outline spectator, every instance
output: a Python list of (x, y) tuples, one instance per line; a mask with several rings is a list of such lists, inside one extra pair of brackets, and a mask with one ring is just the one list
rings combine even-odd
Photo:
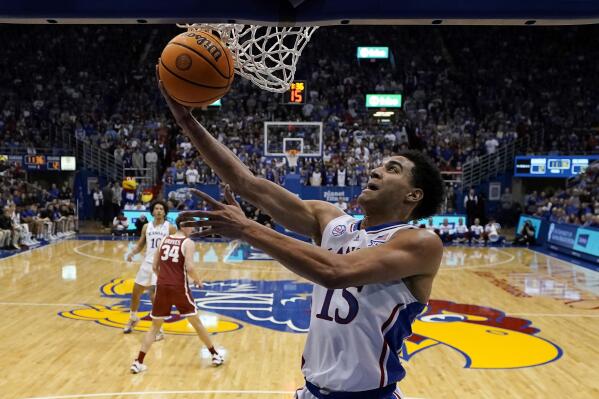
[(2, 215), (0, 215), (0, 248), (13, 249), (20, 249), (20, 246), (18, 244), (20, 238), (17, 230), (14, 228), (12, 219), (11, 218), (11, 212), (9, 206), (4, 206)]
[(444, 218), (442, 223), (439, 228), (439, 236), (444, 243), (450, 242), (452, 241), (454, 237), (453, 230), (452, 226), (450, 225), (447, 218)]
[(474, 223), (470, 228), (470, 242), (479, 243), (480, 243), (484, 242), (483, 238), (484, 228), (480, 223), (480, 219), (476, 218), (474, 219)]
[(97, 187), (93, 189), (92, 197), (94, 202), (94, 220), (99, 221), (101, 220), (102, 211), (103, 203), (103, 193)]
[(339, 209), (345, 212), (347, 211), (348, 207), (347, 203), (344, 201), (343, 197), (339, 196), (336, 203), (333, 204)]
[(464, 198), (464, 207), (466, 211), (467, 217), (467, 224), (471, 225), (474, 224), (474, 219), (476, 218), (478, 206), (478, 197), (475, 192), (474, 188), (470, 188), (468, 194)]
[(148, 223), (148, 221), (145, 215), (143, 214), (136, 219), (135, 224), (136, 229), (135, 231), (135, 235), (137, 236), (141, 236), (141, 233), (144, 225)]
[(517, 245), (524, 245), (528, 246), (530, 245), (534, 245), (536, 240), (535, 237), (536, 232), (534, 227), (532, 223), (528, 220), (526, 220), (524, 225), (521, 230), (516, 236), (514, 243)]
[(111, 182), (110, 184), (108, 182), (102, 191), (103, 205), (103, 224), (105, 228), (109, 228), (109, 222), (113, 217), (114, 208), (113, 203), (113, 198), (114, 194)]
[(200, 175), (195, 165), (195, 163), (191, 163), (190, 165), (185, 172), (185, 179), (187, 184), (190, 185), (194, 185), (198, 183)]
[(488, 222), (485, 226), (483, 236), (485, 243), (491, 242), (492, 243), (498, 243), (503, 241), (504, 239), (500, 234), (501, 227), (499, 223), (496, 222), (494, 218), (490, 218)]
[(115, 235), (120, 235), (127, 234), (127, 229), (129, 225), (128, 219), (127, 218), (124, 214), (123, 212), (119, 212), (119, 214), (113, 219), (112, 226), (112, 234)]
[(503, 194), (501, 195), (500, 199), (502, 210), (502, 219), (504, 224), (507, 225), (511, 224), (512, 220), (513, 202), (513, 196), (509, 187), (506, 187)]
[(455, 228), (455, 237), (454, 242), (462, 243), (467, 241), (469, 237), (469, 232), (468, 228), (464, 223), (463, 217), (458, 219), (458, 224)]

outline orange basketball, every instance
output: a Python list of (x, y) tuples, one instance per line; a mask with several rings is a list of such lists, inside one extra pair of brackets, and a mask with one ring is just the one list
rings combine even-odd
[(185, 32), (175, 37), (167, 44), (162, 53), (159, 64), (159, 75), (168, 94), (175, 100), (184, 105), (192, 107), (201, 107), (209, 105), (222, 97), (229, 91), (234, 78), (234, 61), (230, 50), (223, 44), (219, 38), (208, 32)]

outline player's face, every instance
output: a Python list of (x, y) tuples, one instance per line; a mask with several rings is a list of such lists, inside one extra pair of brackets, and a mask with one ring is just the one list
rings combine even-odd
[(376, 208), (378, 212), (387, 209), (391, 211), (398, 206), (408, 202), (412, 203), (416, 200), (419, 200), (423, 191), (412, 187), (412, 169), (415, 165), (408, 158), (401, 156), (395, 156), (389, 158), (384, 161), (383, 165), (371, 171), (367, 187), (362, 192), (358, 198), (358, 202), (366, 210)]
[(165, 214), (165, 210), (163, 205), (161, 204), (156, 204), (154, 207), (152, 214), (154, 218), (164, 218)]

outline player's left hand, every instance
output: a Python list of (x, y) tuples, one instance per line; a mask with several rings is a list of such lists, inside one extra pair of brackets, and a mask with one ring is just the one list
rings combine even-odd
[(204, 230), (193, 234), (194, 237), (203, 237), (213, 235), (219, 235), (231, 238), (240, 238), (245, 228), (254, 223), (246, 217), (239, 204), (235, 199), (228, 184), (224, 191), (226, 204), (219, 202), (207, 194), (197, 189), (189, 189), (191, 193), (198, 196), (204, 200), (213, 209), (210, 211), (199, 210), (182, 212), (180, 215), (198, 217), (208, 220), (202, 220), (183, 222), (181, 226), (188, 227), (200, 227)]

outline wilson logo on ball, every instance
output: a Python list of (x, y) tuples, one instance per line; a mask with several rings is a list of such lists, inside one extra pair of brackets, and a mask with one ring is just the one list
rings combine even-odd
[(188, 32), (187, 36), (196, 38), (196, 44), (203, 46), (213, 57), (217, 61), (222, 55), (222, 53), (214, 43), (206, 37), (196, 34), (192, 32)]

